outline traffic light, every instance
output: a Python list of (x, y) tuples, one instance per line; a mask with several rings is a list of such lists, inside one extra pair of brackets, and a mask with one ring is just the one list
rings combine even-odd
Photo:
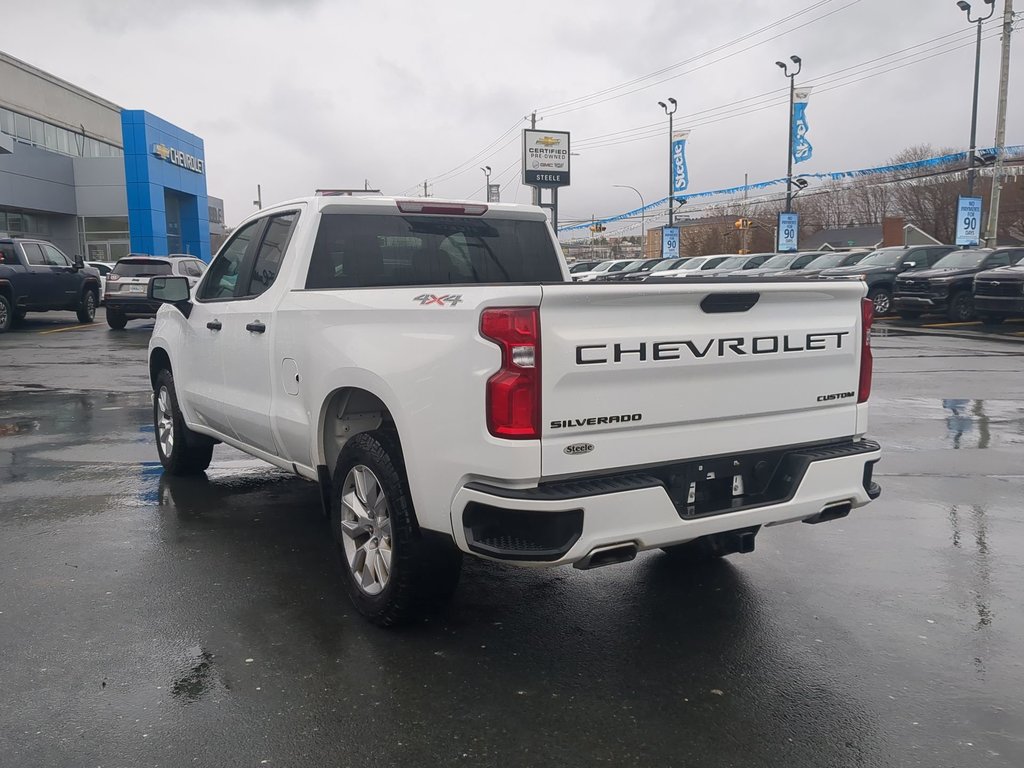
[(735, 222), (733, 227), (739, 230), (752, 228), (753, 224), (752, 220), (744, 218), (739, 218)]
[(594, 233), (598, 233), (606, 231), (606, 226), (599, 224), (595, 224), (590, 227), (589, 230)]

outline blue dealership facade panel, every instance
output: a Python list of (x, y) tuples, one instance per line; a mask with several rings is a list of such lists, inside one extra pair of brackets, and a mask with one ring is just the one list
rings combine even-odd
[(204, 144), (201, 138), (143, 110), (123, 110), (121, 114), (131, 252), (165, 256), (169, 253), (188, 253), (207, 261), (211, 259)]

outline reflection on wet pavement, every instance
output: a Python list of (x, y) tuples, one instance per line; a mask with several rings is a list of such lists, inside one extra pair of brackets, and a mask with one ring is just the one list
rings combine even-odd
[[(402, 633), (382, 632), (360, 621), (341, 592), (336, 552), (324, 524), (315, 486), (220, 445), (205, 478), (168, 478), (155, 459), (148, 392), (55, 391), (0, 391), (0, 677), (8, 703), (0, 709), (0, 763), (23, 767), (63, 765), (488, 765), (988, 766), (1024, 766), (1024, 669), (1021, 659), (1024, 528), (1022, 523), (1024, 414), (1017, 396), (1024, 357), (942, 339), (893, 337), (878, 342), (871, 431), (886, 449), (875, 474), (885, 489), (879, 502), (828, 525), (775, 527), (759, 536), (756, 553), (703, 567), (683, 567), (652, 551), (632, 563), (593, 571), (528, 571), (472, 560), (449, 610)], [(126, 371), (122, 381), (145, 380), (145, 372)]]

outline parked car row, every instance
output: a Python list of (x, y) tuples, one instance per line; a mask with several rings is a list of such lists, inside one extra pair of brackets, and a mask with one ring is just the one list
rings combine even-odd
[(941, 314), (956, 322), (970, 321), (978, 317), (984, 322), (994, 324), (1014, 315), (1024, 317), (1024, 248), (960, 249), (951, 245), (933, 245), (889, 247), (870, 250), (696, 256), (671, 259), (621, 259), (598, 262), (578, 262), (570, 266), (571, 279), (582, 282), (665, 282), (679, 278), (714, 277), (731, 274), (768, 279), (798, 275), (823, 278), (857, 276), (865, 282), (877, 316), (884, 316), (896, 311), (905, 319), (915, 319), (927, 314)]
[(99, 303), (107, 304), (106, 319), (111, 329), (123, 329), (130, 318), (154, 318), (160, 303), (146, 298), (148, 283), (153, 276), (176, 275), (186, 277), (193, 287), (205, 271), (206, 263), (189, 254), (172, 254), (165, 257), (131, 254), (114, 264), (103, 262), (84, 262), (80, 256), (69, 257), (50, 242), (28, 238), (0, 237), (0, 334), (24, 319), (27, 313), (60, 310), (76, 311), (80, 323), (92, 323)]

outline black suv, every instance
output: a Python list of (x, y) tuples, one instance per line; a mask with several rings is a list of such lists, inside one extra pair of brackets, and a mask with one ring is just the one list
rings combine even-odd
[(100, 280), (97, 270), (85, 266), (81, 257), (69, 258), (53, 244), (46, 241), (24, 238), (0, 237), (0, 333), (8, 330), (12, 324), (24, 318), (27, 312), (62, 310), (76, 311), (80, 323), (92, 323), (99, 300)]
[(912, 319), (926, 313), (942, 313), (955, 322), (966, 322), (974, 319), (975, 313), (972, 291), (974, 276), (983, 271), (1010, 265), (1017, 257), (1013, 255), (1020, 249), (992, 249), (954, 250), (935, 263), (932, 269), (900, 275), (897, 279), (894, 300), (896, 308), (904, 318)]
[(825, 270), (818, 274), (822, 277), (861, 275), (868, 288), (868, 297), (872, 299), (876, 318), (889, 314), (892, 309), (892, 302), (896, 279), (899, 274), (909, 270), (926, 270), (933, 266), (938, 260), (955, 249), (955, 246), (939, 245), (919, 246), (887, 247), (875, 250), (854, 265)]
[(1024, 317), (1024, 248), (1012, 248), (1010, 255), (1011, 266), (978, 273), (975, 277), (973, 287), (974, 308), (982, 322), (989, 324), (998, 324), (1008, 317)]

